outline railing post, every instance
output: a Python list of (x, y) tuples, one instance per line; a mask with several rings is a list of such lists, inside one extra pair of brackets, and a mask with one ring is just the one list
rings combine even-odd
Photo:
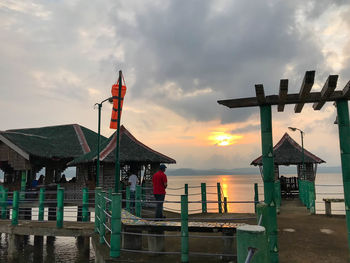
[(95, 190), (95, 232), (97, 233), (99, 231), (100, 217), (100, 196), (102, 189), (101, 187), (96, 187)]
[(104, 244), (105, 242), (104, 238), (105, 234), (105, 230), (106, 216), (105, 211), (106, 213), (106, 201), (105, 196), (106, 198), (106, 192), (104, 191), (102, 191), (100, 195), (100, 222), (99, 227), (100, 233), (99, 240), (100, 244)]
[(130, 203), (130, 186), (127, 186), (126, 189), (126, 211), (131, 212)]
[(202, 213), (207, 213), (207, 203), (206, 188), (206, 183), (201, 183), (201, 193), (202, 209)]
[(188, 195), (181, 195), (181, 262), (188, 262), (189, 260), (189, 249), (188, 222)]
[(3, 219), (7, 219), (7, 209), (8, 193), (8, 189), (5, 189), (4, 187), (3, 192), (2, 199), (1, 208), (2, 206), (1, 214), (1, 218)]
[(22, 171), (21, 176), (21, 186), (20, 195), (20, 199), (23, 200), (25, 199), (26, 184), (27, 178), (27, 171)]
[(139, 217), (141, 217), (141, 187), (140, 185), (136, 185), (136, 203), (135, 205), (136, 209), (136, 213), (135, 215)]
[(260, 262), (262, 263), (269, 262), (268, 245), (267, 237), (266, 232), (264, 227), (255, 225), (246, 225), (237, 227), (237, 263), (245, 263), (249, 252), (249, 250), (253, 250), (253, 260), (248, 262)]
[(61, 228), (63, 227), (64, 209), (64, 188), (59, 187), (57, 191), (57, 217), (56, 226), (57, 228)]
[(255, 183), (254, 186), (254, 199), (255, 205), (254, 203), (255, 213), (257, 212), (256, 207), (257, 203), (258, 205), (259, 200), (258, 185), (258, 183)]
[(112, 203), (111, 207), (112, 212), (111, 223), (111, 234), (110, 245), (111, 243), (110, 252), (110, 256), (114, 258), (119, 257), (120, 255), (120, 250), (121, 246), (120, 242), (121, 238), (121, 194), (119, 193), (113, 193), (112, 196)]
[(88, 205), (89, 199), (88, 188), (83, 188), (83, 197), (82, 214), (82, 221), (84, 222), (88, 222), (89, 220), (89, 210)]
[(13, 193), (13, 197), (12, 214), (12, 220), (11, 225), (18, 225), (18, 220), (19, 204), (19, 195), (18, 191), (14, 191)]
[(188, 195), (188, 184), (185, 184), (184, 187), (185, 191), (185, 195)]
[(38, 219), (39, 221), (43, 221), (44, 219), (44, 209), (45, 193), (45, 188), (43, 187), (40, 188), (39, 199), (39, 208)]
[(227, 197), (224, 197), (224, 213), (228, 213), (227, 201)]
[(217, 183), (217, 188), (218, 204), (218, 210), (221, 215), (222, 212), (222, 208), (221, 193), (221, 189), (220, 182)]

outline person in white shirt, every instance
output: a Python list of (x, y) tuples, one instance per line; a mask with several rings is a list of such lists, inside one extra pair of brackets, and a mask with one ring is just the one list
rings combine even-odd
[(135, 208), (135, 198), (136, 186), (138, 183), (138, 178), (135, 173), (135, 171), (131, 171), (131, 175), (129, 177), (128, 181), (130, 188), (130, 198), (131, 202), (130, 207), (133, 212)]

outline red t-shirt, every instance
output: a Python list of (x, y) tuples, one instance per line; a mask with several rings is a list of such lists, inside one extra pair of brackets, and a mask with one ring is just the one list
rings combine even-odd
[(166, 182), (167, 184), (167, 178), (166, 174), (162, 171), (158, 171), (158, 172), (154, 174), (152, 179), (153, 185), (153, 193), (156, 194), (166, 194), (165, 187)]

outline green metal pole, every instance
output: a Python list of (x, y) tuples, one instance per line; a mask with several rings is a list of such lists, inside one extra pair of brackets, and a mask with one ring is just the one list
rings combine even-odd
[(310, 208), (310, 214), (314, 214), (316, 213), (315, 208), (315, 201), (316, 197), (315, 190), (315, 182), (310, 182), (310, 189), (309, 196), (310, 200), (309, 198)]
[(39, 201), (39, 208), (38, 219), (39, 221), (43, 221), (44, 219), (44, 209), (45, 193), (45, 188), (43, 187), (40, 188)]
[(99, 186), (100, 168), (100, 131), (101, 113), (102, 103), (99, 103), (98, 106), (98, 132), (97, 149), (97, 159), (96, 176), (96, 184), (97, 188)]
[(118, 117), (117, 122), (116, 141), (116, 146), (115, 153), (116, 157), (115, 162), (115, 192), (117, 193), (119, 192), (120, 176), (120, 168), (119, 155), (119, 151), (120, 139), (119, 141), (120, 135), (120, 127), (121, 107), (121, 100), (122, 80), (122, 72), (120, 69), (119, 74), (119, 79), (118, 102)]
[(207, 213), (207, 204), (206, 189), (206, 183), (201, 183), (201, 191), (202, 207), (202, 213)]
[(218, 210), (221, 215), (222, 212), (222, 208), (221, 193), (221, 189), (220, 182), (217, 183), (217, 188), (218, 204)]
[(305, 166), (304, 159), (304, 150), (303, 135), (303, 131), (299, 130), (301, 134), (302, 150), (302, 176), (305, 180), (306, 179), (305, 176), (305, 169), (304, 164)]
[(350, 124), (349, 117), (348, 100), (336, 100), (337, 109), (338, 123), (339, 132), (340, 148), (342, 169), (342, 173), (344, 193), (345, 207), (346, 213), (346, 217), (348, 236), (348, 248), (350, 253)]
[(1, 208), (2, 206), (1, 217), (3, 219), (7, 219), (7, 209), (8, 193), (8, 189), (5, 189), (4, 187), (2, 198)]
[(131, 212), (130, 205), (130, 188), (128, 185), (126, 188), (126, 211)]
[(96, 233), (99, 232), (100, 218), (100, 196), (102, 189), (101, 187), (96, 187), (95, 190), (95, 231)]
[(89, 220), (89, 212), (88, 203), (89, 201), (88, 188), (83, 188), (83, 197), (82, 214), (82, 221), (84, 222), (88, 222)]
[(256, 207), (259, 201), (258, 185), (258, 183), (255, 183), (254, 186), (254, 199), (255, 205), (254, 203), (255, 213), (258, 211), (256, 211)]
[(189, 244), (188, 225), (188, 195), (181, 195), (181, 262), (189, 262)]
[(281, 202), (280, 191), (280, 182), (281, 181), (277, 180), (274, 182), (275, 192), (276, 207), (276, 211), (279, 215)]
[(271, 253), (271, 262), (275, 263), (279, 262), (278, 253), (277, 223), (276, 208), (276, 202), (274, 192), (274, 163), (273, 152), (272, 129), (272, 122), (271, 105), (260, 105), (261, 131), (262, 153), (263, 172), (264, 192), (265, 203), (267, 204), (268, 215), (269, 219), (268, 221), (269, 223), (266, 228), (266, 231), (268, 236), (270, 253)]
[(119, 192), (118, 194), (114, 193), (112, 195), (112, 207), (111, 228), (111, 237), (110, 244), (111, 242), (110, 252), (110, 256), (114, 258), (118, 257), (120, 256), (121, 240), (121, 195)]
[(26, 184), (27, 178), (27, 171), (22, 171), (21, 176), (21, 184), (20, 199), (23, 200), (25, 199)]
[(185, 195), (188, 195), (188, 184), (186, 184), (184, 185), (185, 191)]
[(102, 191), (100, 195), (100, 214), (99, 212), (100, 218), (99, 230), (100, 235), (99, 238), (99, 242), (100, 244), (104, 244), (105, 242), (104, 238), (105, 234), (105, 230), (106, 216), (105, 212), (106, 210), (106, 201), (105, 196), (106, 198), (106, 192), (104, 191)]
[(227, 199), (227, 197), (224, 197), (224, 213), (228, 213)]
[(141, 203), (141, 187), (140, 185), (136, 185), (136, 196), (135, 200), (136, 202), (135, 206), (136, 210), (136, 214), (135, 215), (139, 217), (141, 217), (141, 206), (142, 208)]
[(12, 216), (12, 220), (11, 225), (16, 226), (14, 225), (18, 225), (18, 221), (19, 205), (19, 195), (18, 191), (14, 191), (13, 194), (13, 199)]
[(57, 217), (56, 226), (57, 228), (61, 228), (63, 227), (64, 209), (64, 188), (62, 188), (60, 187), (57, 192)]

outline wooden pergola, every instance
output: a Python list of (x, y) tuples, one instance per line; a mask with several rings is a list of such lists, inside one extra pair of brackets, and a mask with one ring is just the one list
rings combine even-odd
[(348, 246), (350, 251), (350, 189), (350, 128), (348, 102), (350, 98), (350, 81), (348, 81), (342, 91), (335, 91), (338, 79), (338, 75), (329, 75), (321, 91), (319, 92), (311, 92), (314, 83), (315, 75), (315, 71), (306, 71), (299, 93), (288, 94), (288, 79), (280, 79), (279, 95), (273, 95), (265, 96), (264, 88), (262, 84), (255, 84), (255, 90), (256, 96), (236, 99), (218, 100), (219, 104), (232, 108), (252, 107), (259, 106), (260, 110), (261, 128), (262, 155), (264, 190), (264, 196), (269, 218), (266, 226), (266, 230), (269, 237), (269, 244), (272, 262), (278, 262), (277, 229), (276, 209), (275, 208), (276, 202), (274, 192), (274, 164), (272, 134), (272, 124), (271, 105), (277, 105), (278, 112), (283, 112), (286, 104), (295, 104), (294, 110), (296, 114), (301, 112), (305, 103), (313, 103), (313, 110), (320, 110), (326, 102), (335, 102), (337, 110), (337, 116), (339, 131), (340, 148), (342, 168), (346, 214), (346, 218), (348, 231)]

